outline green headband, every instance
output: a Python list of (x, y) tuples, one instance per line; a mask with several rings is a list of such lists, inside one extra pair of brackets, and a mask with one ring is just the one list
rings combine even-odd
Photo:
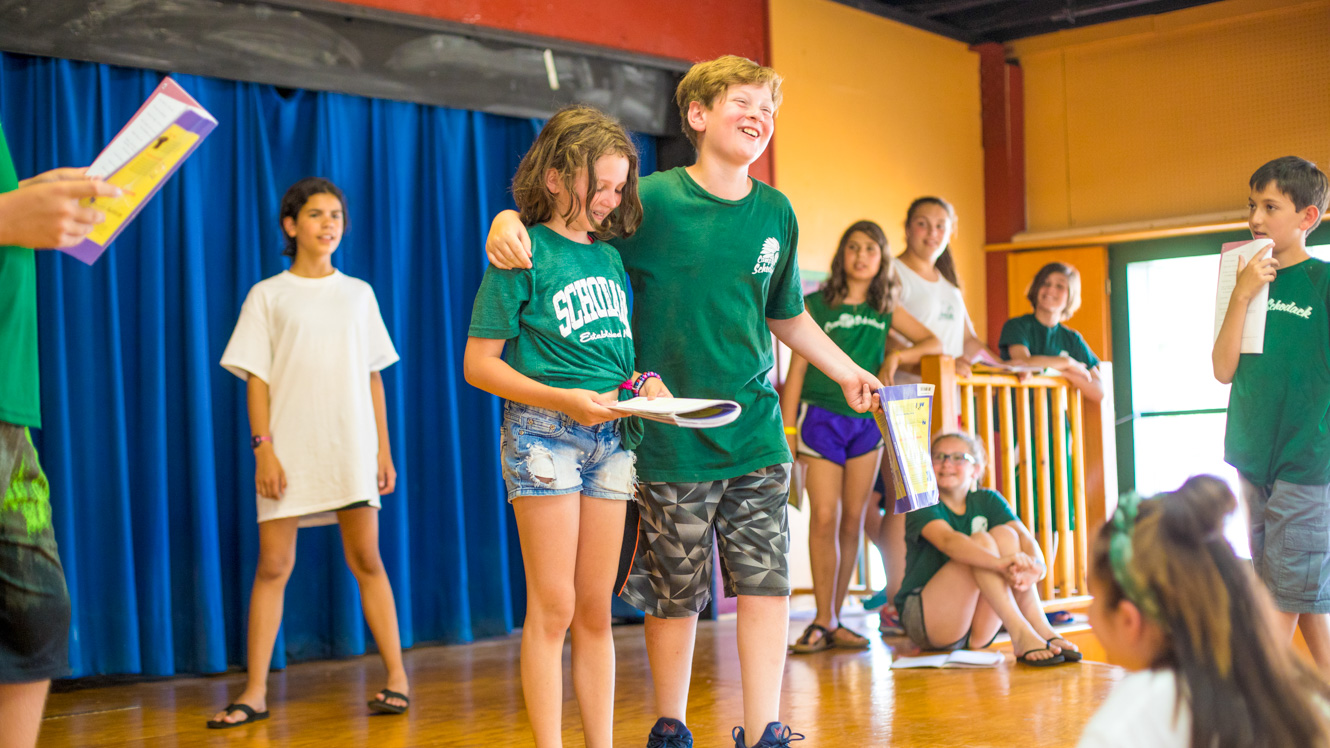
[(1131, 569), (1133, 554), (1132, 536), (1138, 515), (1141, 497), (1133, 492), (1120, 497), (1118, 505), (1110, 522), (1109, 560), (1113, 577), (1123, 592), (1124, 596), (1139, 608), (1148, 617), (1156, 621), (1160, 619), (1158, 602), (1147, 586)]

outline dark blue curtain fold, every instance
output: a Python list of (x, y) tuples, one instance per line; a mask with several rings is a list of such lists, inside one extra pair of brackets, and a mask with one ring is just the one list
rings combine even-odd
[[(542, 123), (457, 110), (181, 75), (175, 78), (217, 117), (220, 126), (92, 268), (55, 252), (38, 253), (38, 284), (44, 425), (34, 434), (52, 486), (55, 522), (74, 609), (70, 648), (73, 675), (207, 673), (243, 663), (249, 591), (257, 558), (253, 471), (243, 383), (216, 365), (250, 286), (286, 268), (276, 216), (281, 193), (295, 180), (314, 173), (334, 180), (347, 194), (351, 227), (333, 261), (341, 270), (372, 283), (402, 361), (384, 372), (398, 485), (380, 512), (380, 546), (396, 597), (403, 642), (460, 642), (510, 632), (525, 608), (520, 554), (497, 463), (498, 402), (463, 382), (461, 360), (473, 296), (484, 268), (483, 238), (493, 213), (512, 205), (507, 184)], [(160, 73), (0, 53), (0, 112), (20, 176), (91, 161), (157, 85)], [(335, 527), (302, 530), (274, 663), (361, 654), (371, 644)], [(638, 138), (645, 172), (655, 168), (654, 141)]]

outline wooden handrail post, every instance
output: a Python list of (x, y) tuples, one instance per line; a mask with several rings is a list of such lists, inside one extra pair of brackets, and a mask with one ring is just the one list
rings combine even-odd
[(1085, 445), (1084, 464), (1087, 537), (1092, 538), (1116, 507), (1118, 495), (1115, 412), (1113, 398), (1113, 367), (1110, 361), (1102, 361), (1098, 366), (1105, 394), (1101, 403), (1085, 402), (1084, 407), (1084, 433)]
[(921, 378), (923, 382), (934, 385), (931, 429), (934, 434), (944, 431), (955, 430), (958, 419), (957, 384), (954, 359), (947, 356), (924, 356), (920, 363)]

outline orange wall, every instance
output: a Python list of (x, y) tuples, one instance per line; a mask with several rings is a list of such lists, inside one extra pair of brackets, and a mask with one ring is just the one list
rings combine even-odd
[(843, 228), (862, 217), (877, 221), (886, 229), (894, 254), (903, 249), (903, 220), (911, 199), (932, 193), (952, 201), (958, 212), (961, 231), (953, 243), (968, 307), (978, 330), (984, 330), (984, 212), (978, 56), (960, 43), (827, 0), (770, 0), (771, 50), (774, 67), (785, 77), (784, 102), (777, 118), (775, 159), (780, 189), (791, 198), (800, 223), (800, 267), (826, 273)]
[(1229, 0), (1195, 8), (1021, 40), (1009, 45), (1024, 71), (1025, 94), (1028, 231), (1046, 231), (1245, 210), (1249, 175), (1271, 157), (1296, 154), (1330, 167), (1330, 0)]

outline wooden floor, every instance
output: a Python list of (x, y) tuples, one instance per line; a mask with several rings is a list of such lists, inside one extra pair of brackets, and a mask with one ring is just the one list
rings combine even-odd
[[(203, 723), (242, 686), (242, 673), (54, 693), (49, 702), (39, 746), (155, 746), (383, 746), (530, 746), (518, 675), (519, 637), (515, 636), (470, 645), (418, 648), (405, 654), (413, 682), (413, 705), (407, 716), (369, 716), (363, 702), (381, 686), (382, 668), (376, 657), (297, 665), (272, 676), (269, 702), (273, 717), (265, 722), (226, 731), (208, 731)], [(1122, 671), (1092, 662), (1044, 669), (1021, 668), (1010, 662), (994, 670), (889, 670), (893, 646), (908, 654), (909, 641), (874, 637), (873, 647), (865, 652), (838, 650), (788, 659), (781, 718), (808, 738), (797, 746), (1071, 746)], [(740, 721), (741, 707), (734, 620), (701, 623), (688, 721), (699, 748), (731, 747), (730, 730)], [(619, 658), (615, 741), (618, 746), (641, 746), (654, 719), (650, 679), (640, 626), (616, 627)], [(565, 712), (565, 746), (582, 746), (576, 708), (570, 697)], [(846, 621), (866, 632), (875, 629), (877, 618), (873, 615)], [(791, 625), (793, 638), (812, 615), (799, 612)]]

